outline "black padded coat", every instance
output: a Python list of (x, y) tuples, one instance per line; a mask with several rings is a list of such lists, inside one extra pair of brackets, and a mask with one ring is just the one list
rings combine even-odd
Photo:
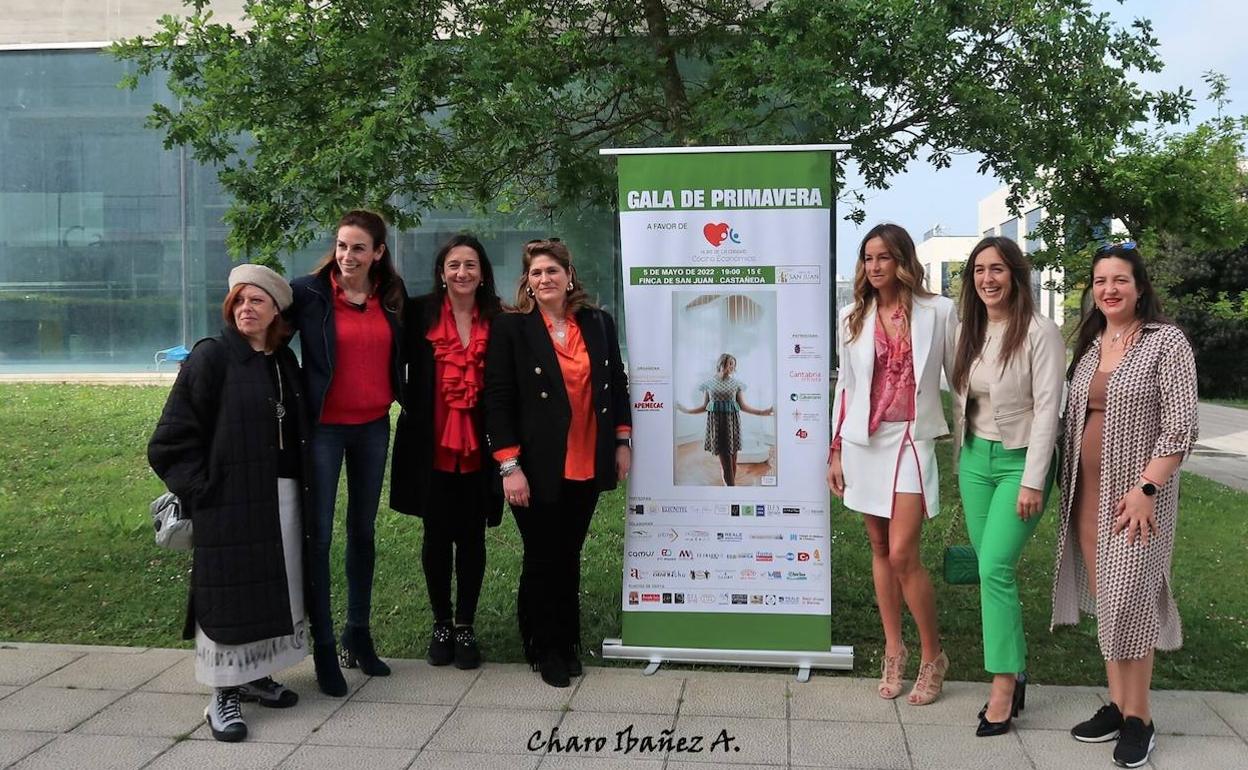
[(309, 433), (298, 365), (293, 353), (284, 345), (270, 357), (254, 350), (238, 332), (228, 328), (220, 336), (199, 342), (180, 370), (148, 446), (148, 462), (170, 491), (178, 495), (194, 521), (193, 570), (183, 638), (193, 638), (196, 621), (209, 638), (221, 644), (241, 644), (293, 633), (278, 506), (276, 392), (268, 368), (277, 363), (281, 368), (287, 418), (299, 420), (305, 555), (311, 538), (307, 489), (310, 467), (305, 438)]

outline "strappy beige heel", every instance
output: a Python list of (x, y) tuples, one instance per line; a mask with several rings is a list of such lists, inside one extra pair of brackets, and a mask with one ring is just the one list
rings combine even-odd
[(881, 677), (877, 688), (880, 697), (889, 700), (897, 698), (903, 690), (902, 680), (908, 657), (908, 651), (903, 644), (900, 654), (893, 656), (883, 655)]
[(939, 697), (949, 665), (949, 660), (943, 649), (941, 654), (934, 661), (922, 663), (913, 688), (908, 696), (908, 704), (919, 706), (931, 704)]

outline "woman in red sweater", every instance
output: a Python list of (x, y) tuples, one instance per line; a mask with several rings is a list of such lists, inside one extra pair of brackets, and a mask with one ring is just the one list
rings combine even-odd
[(406, 292), (386, 244), (386, 224), (378, 214), (360, 210), (348, 212), (339, 222), (334, 247), (310, 274), (291, 281), (294, 299), (289, 316), (300, 337), (305, 389), (314, 425), (309, 443), (313, 471), (311, 481), (313, 536), (309, 557), (312, 632), (318, 685), (327, 695), (344, 696), (348, 690), (336, 658), (330, 596), (329, 556), (339, 476), (345, 459), (348, 490), (346, 533), (347, 618), (342, 637), (342, 663), (372, 676), (387, 676), (391, 670), (376, 654), (370, 632), (371, 595), (375, 558), (374, 527), (388, 451), (390, 404), (401, 395), (401, 318)]

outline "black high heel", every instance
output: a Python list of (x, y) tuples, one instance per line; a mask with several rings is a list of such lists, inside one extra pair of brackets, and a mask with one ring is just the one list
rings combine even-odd
[(338, 657), (334, 644), (331, 640), (328, 644), (314, 644), (313, 655), (316, 679), (319, 688), (324, 694), (334, 697), (342, 697), (347, 694), (348, 688), (345, 678), (340, 669)]
[(369, 676), (388, 676), (391, 672), (389, 666), (377, 656), (371, 635), (367, 628), (361, 628), (347, 625), (340, 640), (341, 644), (340, 660), (343, 668), (358, 668), (365, 674)]
[(1025, 673), (1020, 673), (1016, 678), (1016, 684), (1012, 699), (1010, 715), (1002, 722), (992, 722), (985, 718), (988, 704), (978, 713), (979, 723), (976, 732), (976, 737), (990, 737), (1003, 735), (1009, 732), (1013, 718), (1017, 717), (1025, 708), (1025, 699), (1027, 678)]

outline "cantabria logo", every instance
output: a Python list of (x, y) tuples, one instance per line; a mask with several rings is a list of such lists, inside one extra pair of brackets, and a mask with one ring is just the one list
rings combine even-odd
[(726, 223), (707, 223), (703, 229), (703, 234), (706, 239), (712, 246), (717, 247), (723, 244), (726, 240), (739, 245), (741, 242), (739, 234)]
[(662, 410), (664, 407), (664, 403), (657, 400), (652, 391), (646, 391), (641, 401), (635, 402), (633, 406), (634, 410)]

